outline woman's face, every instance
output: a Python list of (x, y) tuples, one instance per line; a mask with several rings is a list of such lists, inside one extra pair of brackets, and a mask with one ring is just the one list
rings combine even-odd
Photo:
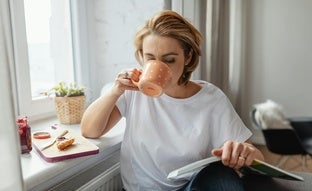
[(150, 60), (159, 60), (167, 64), (171, 69), (173, 73), (171, 85), (177, 85), (177, 83), (179, 79), (183, 72), (184, 66), (184, 65), (188, 63), (185, 59), (184, 52), (181, 46), (177, 40), (173, 38), (168, 37), (164, 37), (156, 35), (147, 35), (143, 40), (143, 64)]

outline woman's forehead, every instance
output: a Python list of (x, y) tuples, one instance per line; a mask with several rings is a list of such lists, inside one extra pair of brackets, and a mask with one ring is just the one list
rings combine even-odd
[(179, 43), (179, 41), (173, 38), (160, 36), (156, 35), (147, 35), (143, 40), (143, 53), (156, 54), (166, 54), (170, 52), (176, 53), (179, 54), (184, 51), (182, 49), (182, 48)]

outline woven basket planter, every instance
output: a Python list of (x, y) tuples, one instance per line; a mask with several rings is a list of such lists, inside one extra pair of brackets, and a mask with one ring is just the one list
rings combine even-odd
[(84, 96), (76, 96), (74, 97), (55, 97), (55, 105), (57, 113), (57, 116), (61, 124), (77, 124), (81, 122), (81, 118), (82, 118), (85, 108), (86, 97)]

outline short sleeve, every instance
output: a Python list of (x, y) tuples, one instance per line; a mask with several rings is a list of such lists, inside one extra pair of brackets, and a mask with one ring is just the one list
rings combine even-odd
[(119, 98), (116, 103), (116, 105), (120, 112), (123, 117), (127, 116), (126, 115), (127, 107), (127, 97), (131, 96), (130, 95), (130, 92), (126, 90)]
[(233, 106), (229, 100), (224, 93), (220, 90), (219, 95), (219, 99), (214, 110), (214, 114), (215, 118), (213, 118), (214, 123), (213, 121), (214, 126), (219, 128), (215, 128), (214, 135), (216, 137), (218, 137), (218, 139), (214, 139), (214, 145), (213, 143), (214, 148), (217, 148), (223, 145), (227, 140), (231, 140), (239, 142), (244, 142), (249, 139), (252, 135), (252, 133), (245, 125), (235, 110)]

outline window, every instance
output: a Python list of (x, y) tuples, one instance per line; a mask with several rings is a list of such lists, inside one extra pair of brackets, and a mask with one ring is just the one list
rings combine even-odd
[(26, 29), (28, 49), (30, 75), (32, 98), (34, 99), (40, 97), (42, 92), (46, 91), (47, 87), (51, 87), (60, 80), (73, 81), (73, 69), (71, 27), (69, 5), (69, 1), (32, 0), (24, 0), (25, 18)]
[(54, 102), (50, 99), (41, 93), (47, 91), (57, 83), (61, 81), (70, 82), (74, 81), (73, 45), (72, 37), (70, 4), (70, 0), (29, 0), (19, 1), (15, 0), (11, 5), (13, 16), (12, 25), (14, 44), (16, 79), (17, 109), (19, 115), (27, 115), (35, 118), (46, 117), (55, 113)]

